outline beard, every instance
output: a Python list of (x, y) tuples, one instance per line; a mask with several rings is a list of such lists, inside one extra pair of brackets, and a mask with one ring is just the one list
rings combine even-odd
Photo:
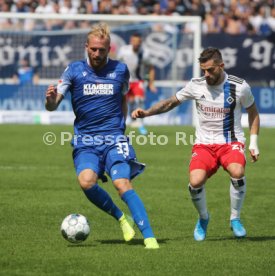
[(95, 58), (90, 58), (89, 56), (89, 60), (91, 65), (94, 69), (99, 69), (103, 67), (107, 62), (107, 57), (102, 57), (104, 58), (99, 57)]
[(205, 78), (208, 85), (212, 86), (219, 85), (224, 79), (224, 72), (222, 71), (220, 71), (220, 73), (215, 75), (211, 77), (207, 77)]
[(207, 84), (212, 86), (217, 85), (219, 84), (221, 79), (221, 75), (215, 75), (217, 76), (210, 77), (206, 77), (206, 80)]

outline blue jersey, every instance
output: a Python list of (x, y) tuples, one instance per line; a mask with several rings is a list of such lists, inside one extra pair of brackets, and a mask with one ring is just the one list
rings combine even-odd
[(35, 72), (35, 70), (33, 68), (29, 67), (19, 67), (16, 74), (18, 77), (20, 85), (31, 84), (32, 84), (33, 79)]
[(125, 120), (122, 108), (122, 101), (123, 95), (127, 93), (129, 82), (129, 72), (127, 67), (125, 64), (115, 60), (108, 59), (107, 64), (101, 69), (96, 71), (89, 65), (87, 60), (73, 62), (67, 67), (62, 75), (57, 88), (57, 92), (64, 95), (69, 92), (71, 93), (71, 98), (73, 110), (75, 115), (74, 130), (75, 134), (80, 136), (87, 135), (95, 135), (124, 134), (125, 128)]

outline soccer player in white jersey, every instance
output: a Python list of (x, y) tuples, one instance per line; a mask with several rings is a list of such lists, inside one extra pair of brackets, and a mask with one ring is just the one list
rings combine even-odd
[(246, 160), (244, 151), (245, 147), (245, 137), (241, 125), (242, 106), (247, 111), (250, 131), (250, 142), (249, 149), (252, 162), (258, 161), (259, 151), (257, 143), (260, 122), (258, 113), (251, 90), (246, 81), (237, 77), (227, 74), (224, 70), (224, 65), (221, 53), (217, 48), (207, 48), (201, 54), (199, 58), (200, 66), (204, 76), (200, 78), (194, 78), (183, 88), (170, 98), (159, 102), (147, 110), (137, 109), (131, 114), (133, 118), (142, 118), (166, 112), (172, 109), (187, 100), (195, 100), (198, 119), (198, 123), (196, 127), (196, 140), (192, 150), (192, 156), (189, 168), (189, 190), (192, 201), (199, 214), (199, 218), (194, 231), (194, 239), (200, 242), (206, 238), (207, 228), (209, 217), (206, 202), (205, 183), (218, 169), (221, 165), (225, 171), (227, 171), (230, 177), (230, 192), (231, 206), (230, 225), (235, 237), (241, 238), (246, 236), (246, 231), (240, 220), (240, 214), (246, 191), (246, 187), (245, 168)]
[[(144, 79), (146, 74), (146, 70), (148, 70), (148, 87), (151, 92), (155, 92), (157, 91), (154, 85), (155, 75), (155, 71), (154, 67), (150, 62), (149, 57), (149, 53), (143, 49), (142, 44), (142, 39), (141, 34), (135, 33), (130, 36), (130, 44), (122, 46), (119, 50), (117, 57), (118, 59), (127, 64), (130, 74), (130, 86), (129, 91), (127, 95), (127, 100), (129, 105), (130, 113), (137, 108), (143, 108), (145, 99), (145, 88)], [(139, 128), (139, 132), (144, 135), (147, 135), (147, 130), (144, 125), (142, 119), (137, 120), (137, 125)]]
[(57, 87), (49, 86), (46, 92), (46, 109), (50, 111), (56, 110), (61, 101), (67, 93), (71, 94), (72, 107), (75, 114), (73, 148), (73, 156), (74, 164), (79, 183), (86, 197), (96, 206), (119, 221), (125, 241), (133, 239), (135, 232), (123, 212), (116, 206), (107, 192), (97, 184), (98, 179), (106, 179), (105, 172), (109, 175), (122, 200), (126, 203), (136, 224), (143, 236), (146, 249), (157, 249), (159, 246), (152, 230), (147, 213), (142, 201), (132, 187), (131, 180), (144, 170), (144, 164), (137, 162), (135, 152), (124, 133), (127, 110), (126, 96), (129, 84), (129, 72), (127, 66), (119, 61), (108, 58), (110, 47), (110, 34), (109, 27), (102, 23), (94, 26), (87, 36), (86, 47), (87, 59), (70, 63), (63, 73)]

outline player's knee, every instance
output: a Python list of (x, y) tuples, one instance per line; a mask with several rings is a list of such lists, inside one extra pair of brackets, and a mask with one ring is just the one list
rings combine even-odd
[(79, 174), (78, 179), (80, 185), (82, 189), (86, 190), (94, 186), (97, 182), (97, 177), (96, 173), (91, 170), (87, 170), (89, 169), (85, 170), (84, 170)]
[(133, 189), (132, 185), (129, 179), (121, 178), (122, 179), (117, 179), (113, 181), (113, 183), (119, 194), (121, 196), (126, 192)]
[(190, 172), (190, 184), (192, 188), (196, 189), (202, 187), (205, 183), (207, 179), (207, 175), (206, 171), (202, 170), (194, 170)]
[(231, 177), (237, 179), (242, 179), (240, 178), (244, 177), (245, 170), (243, 166), (239, 165), (235, 165), (237, 166), (231, 166), (228, 170), (229, 173)]
[(124, 162), (120, 162), (113, 165), (110, 171), (110, 173), (113, 183), (119, 194), (121, 196), (127, 191), (131, 189), (132, 189), (132, 185), (129, 179), (130, 179), (130, 171), (131, 169), (129, 164)]

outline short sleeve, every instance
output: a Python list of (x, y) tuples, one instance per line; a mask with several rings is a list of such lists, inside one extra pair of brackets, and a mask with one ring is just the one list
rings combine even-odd
[(183, 101), (194, 99), (193, 86), (192, 81), (191, 81), (187, 83), (185, 87), (184, 87), (180, 90), (177, 92), (176, 93), (176, 97), (179, 101), (180, 102), (185, 102)]
[(151, 62), (150, 53), (147, 49), (143, 49), (142, 56), (142, 60), (143, 64), (148, 65), (146, 66), (152, 65)]
[(70, 88), (72, 84), (71, 72), (71, 68), (69, 65), (64, 71), (60, 78), (58, 82), (57, 89), (57, 93), (62, 94), (64, 97), (70, 90)]
[(250, 86), (244, 81), (243, 85), (242, 83), (241, 98), (241, 104), (244, 108), (248, 108), (253, 105), (254, 101), (254, 97), (251, 90)]

